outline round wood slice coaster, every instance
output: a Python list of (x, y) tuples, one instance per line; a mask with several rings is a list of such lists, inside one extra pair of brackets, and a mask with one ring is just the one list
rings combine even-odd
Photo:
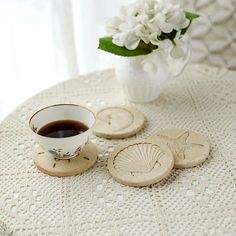
[(144, 127), (145, 122), (145, 118), (143, 114), (135, 109), (130, 107), (109, 107), (99, 111), (96, 116), (96, 123), (93, 130), (95, 135), (105, 138), (117, 139), (126, 138), (134, 135)]
[(173, 154), (175, 162), (174, 167), (177, 168), (186, 168), (193, 167), (199, 164), (204, 162), (209, 155), (210, 147), (209, 143), (205, 137), (198, 133), (188, 130), (174, 128), (162, 130), (153, 136), (148, 139), (148, 141), (161, 141), (169, 147)]
[(133, 141), (121, 147), (115, 151), (111, 155), (108, 159), (108, 168), (110, 173), (115, 180), (122, 184), (132, 186), (147, 186), (155, 183), (166, 177), (170, 172), (174, 165), (174, 159), (172, 154), (170, 150), (167, 146), (160, 142), (151, 142), (140, 140), (142, 141)]
[(96, 163), (98, 152), (96, 147), (93, 143), (89, 142), (81, 151), (81, 153), (77, 156), (73, 158), (66, 160), (62, 160), (56, 159), (46, 152), (40, 147), (37, 148), (33, 153), (33, 159), (35, 164), (40, 171), (46, 174), (53, 176), (71, 176), (80, 174), (84, 172), (94, 165)]

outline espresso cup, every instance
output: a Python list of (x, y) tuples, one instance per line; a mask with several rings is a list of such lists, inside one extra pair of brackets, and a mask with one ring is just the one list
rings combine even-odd
[[(95, 116), (92, 111), (82, 106), (73, 104), (56, 104), (44, 108), (40, 110), (33, 114), (29, 121), (29, 126), (35, 138), (36, 142), (38, 142), (42, 148), (55, 158), (60, 159), (69, 159), (77, 156), (88, 141), (90, 136), (92, 132), (92, 128), (95, 123)], [(87, 128), (85, 131), (75, 135), (66, 137), (50, 137), (40, 134), (40, 130), (45, 127), (56, 122), (64, 122), (68, 121), (79, 122), (86, 126)]]

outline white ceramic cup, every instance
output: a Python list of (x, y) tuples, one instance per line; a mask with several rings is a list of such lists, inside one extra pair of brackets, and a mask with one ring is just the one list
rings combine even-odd
[[(79, 105), (71, 104), (55, 104), (57, 105), (52, 105), (44, 108), (38, 111), (30, 118), (29, 122), (29, 126), (34, 135), (36, 140), (41, 146), (44, 150), (48, 152), (56, 158), (59, 159), (69, 159), (79, 155), (80, 151), (85, 145), (87, 143), (92, 132), (92, 128), (95, 123), (95, 116), (92, 111), (91, 111), (86, 108)], [(70, 120), (79, 121), (85, 124), (89, 128), (84, 132), (78, 135), (62, 138), (54, 138), (43, 136), (37, 133), (42, 127), (52, 122), (61, 120)]]

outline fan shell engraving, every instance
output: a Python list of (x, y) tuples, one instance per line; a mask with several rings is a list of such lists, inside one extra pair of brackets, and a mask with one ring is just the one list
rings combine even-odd
[(168, 147), (160, 143), (154, 142), (138, 141), (134, 141), (122, 147), (118, 150), (113, 153), (108, 160), (108, 168), (112, 176), (119, 182), (127, 185), (134, 186), (144, 186), (152, 184), (157, 182), (163, 178), (167, 176), (173, 167), (174, 163), (173, 156)]
[(116, 156), (113, 161), (114, 167), (117, 171), (122, 173), (134, 175), (141, 175), (150, 172), (154, 169), (156, 165), (161, 167), (161, 163), (158, 160), (164, 156), (165, 154), (160, 148), (158, 145), (150, 143), (135, 143), (121, 150)]

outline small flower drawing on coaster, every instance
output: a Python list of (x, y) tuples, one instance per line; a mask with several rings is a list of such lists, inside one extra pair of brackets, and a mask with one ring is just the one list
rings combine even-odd
[(93, 143), (89, 142), (83, 148), (79, 147), (77, 149), (78, 155), (70, 159), (59, 159), (58, 156), (54, 156), (45, 151), (40, 147), (36, 148), (32, 154), (34, 162), (37, 168), (42, 172), (49, 175), (54, 176), (71, 176), (80, 174), (84, 172), (90, 168), (95, 164), (97, 159), (98, 151), (96, 147)]
[(147, 140), (151, 141), (155, 141), (159, 140), (168, 146), (172, 152), (175, 160), (174, 168), (184, 168), (193, 167), (205, 161), (209, 154), (210, 148), (209, 143), (205, 137), (198, 133), (192, 131), (180, 129), (172, 128), (174, 129), (170, 129), (162, 130)]

